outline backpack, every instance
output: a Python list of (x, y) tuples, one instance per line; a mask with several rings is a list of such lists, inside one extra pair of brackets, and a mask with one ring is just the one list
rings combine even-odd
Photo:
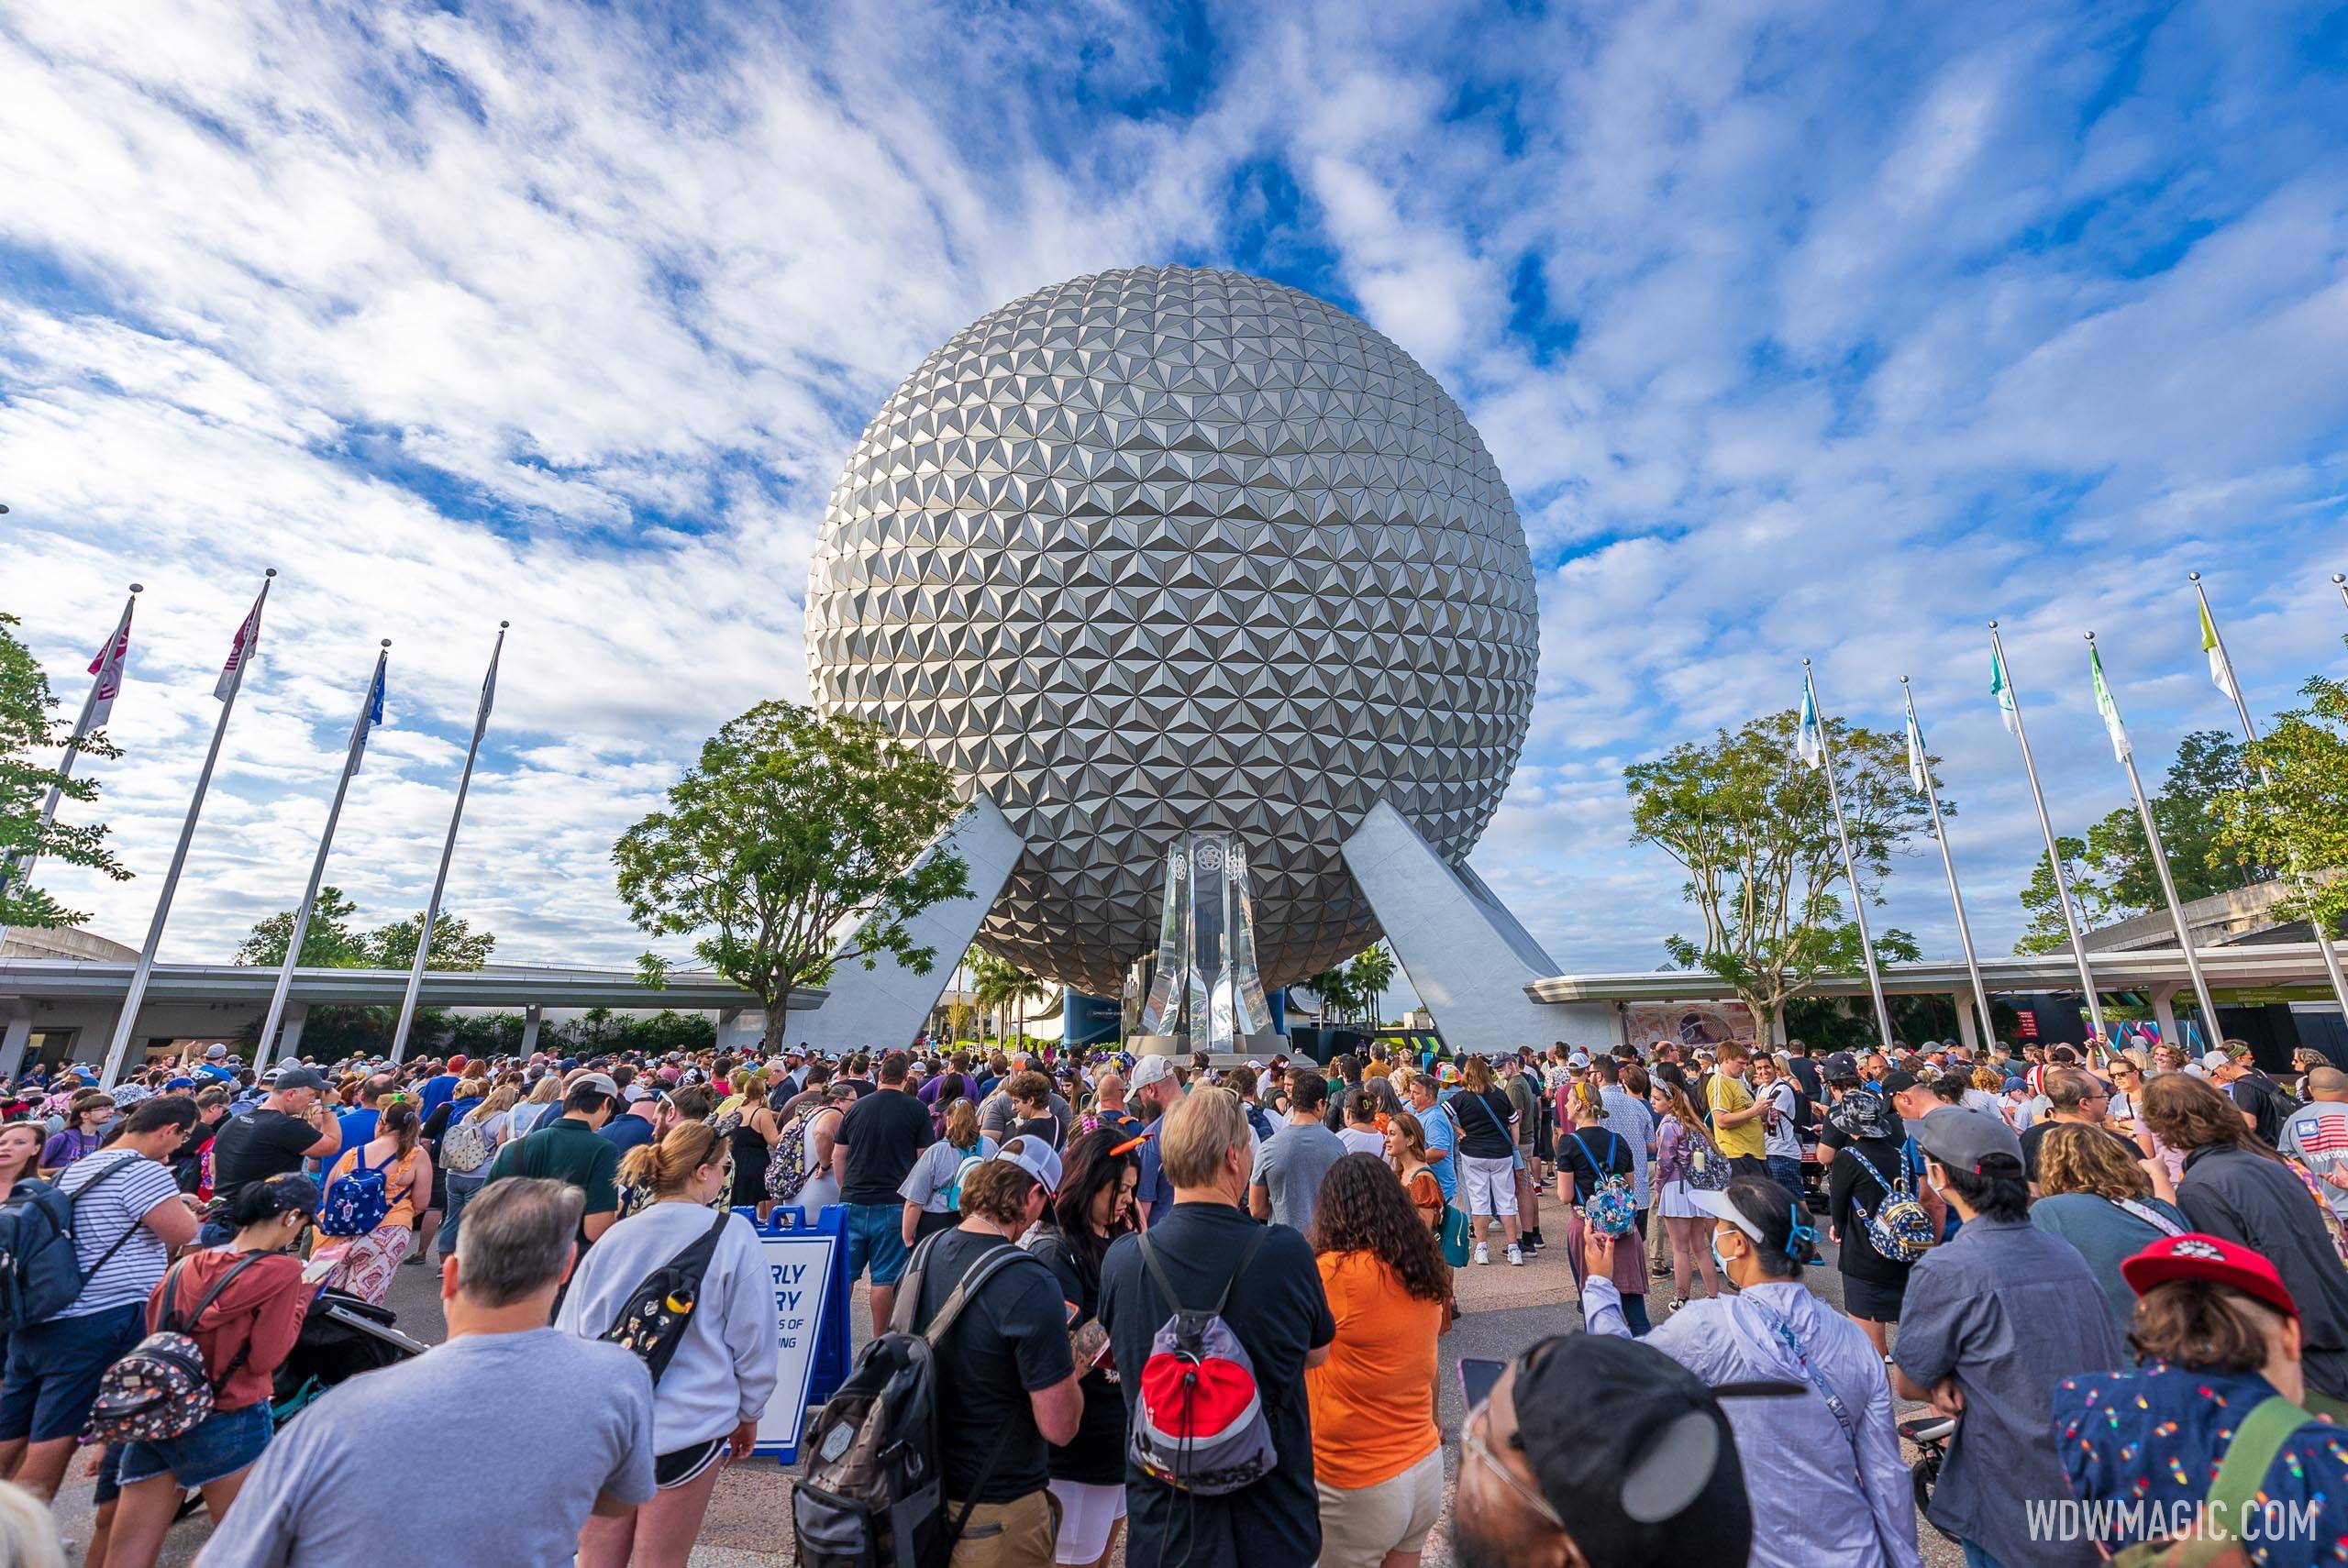
[[(1617, 1173), (1601, 1174), (1589, 1193), (1579, 1197), (1585, 1222), (1601, 1235), (1618, 1239), (1634, 1229), (1636, 1209), (1632, 1176)], [(1578, 1129), (1571, 1134), (1572, 1140), (1589, 1159), (1593, 1169), (1601, 1171), (1610, 1165), (1620, 1143), (1619, 1136), (1609, 1129), (1609, 1157), (1603, 1165), (1591, 1154)]]
[(1853, 1195), (1852, 1205), (1871, 1248), (1889, 1262), (1913, 1264), (1938, 1241), (1938, 1231), (1910, 1184), (1907, 1150), (1902, 1148), (1900, 1173), (1896, 1184), (1887, 1185), (1875, 1165), (1853, 1149), (1850, 1156), (1884, 1193), (1883, 1199), (1872, 1214)]
[(46, 1320), (72, 1305), (89, 1277), (98, 1273), (139, 1227), (136, 1218), (85, 1273), (79, 1263), (75, 1218), (80, 1200), (131, 1165), (137, 1155), (116, 1161), (70, 1193), (52, 1183), (20, 1184), (0, 1206), (0, 1331), (11, 1333)]
[(2254, 1407), (2239, 1424), (2207, 1492), (2197, 1525), (2205, 1521), (2219, 1528), (2207, 1534), (2192, 1533), (2181, 1538), (2160, 1538), (2122, 1548), (2111, 1557), (2112, 1568), (2245, 1568), (2250, 1560), (2240, 1529), (2240, 1520), (2258, 1518), (2257, 1509), (2267, 1474), (2298, 1427), (2315, 1419), (2306, 1410), (2278, 1396), (2271, 1396)]
[(976, 1154), (965, 1156), (958, 1165), (953, 1179), (944, 1191), (948, 1212), (958, 1214), (960, 1195), (964, 1182), (974, 1171), (986, 1162), (986, 1157)]
[(494, 1150), (487, 1135), (485, 1121), (467, 1119), (445, 1129), (440, 1146), (440, 1163), (444, 1170), (452, 1174), (471, 1174), (488, 1164), (493, 1155)]
[(1730, 1165), (1706, 1129), (1698, 1124), (1682, 1123), (1678, 1146), (1678, 1178), (1693, 1190), (1711, 1192), (1725, 1191), (1731, 1174)]
[(807, 1129), (821, 1105), (803, 1110), (780, 1127), (765, 1176), (765, 1188), (770, 1198), (784, 1204), (793, 1200), (814, 1175), (808, 1165)]
[[(889, 1331), (866, 1344), (848, 1377), (809, 1421), (803, 1441), (804, 1457), (791, 1505), (799, 1568), (943, 1568), (975, 1505), (969, 1504), (950, 1525), (946, 1521), (938, 1439), (936, 1351), (971, 1298), (997, 1274), (1032, 1256), (1011, 1244), (986, 1254), (969, 1270), (921, 1332), (911, 1331), (927, 1260), (939, 1236), (931, 1236), (914, 1250), (902, 1282)], [(983, 1491), (991, 1464), (972, 1492)]]
[(1279, 1464), (1252, 1361), (1221, 1315), (1234, 1281), (1245, 1275), (1271, 1227), (1257, 1227), (1212, 1308), (1187, 1309), (1170, 1286), (1146, 1231), (1138, 1242), (1146, 1271), (1172, 1314), (1153, 1336), (1150, 1351), (1135, 1381), (1128, 1451), (1131, 1461), (1161, 1484), (1179, 1491), (1207, 1496), (1229, 1495), (1259, 1481)]
[(1272, 1138), (1277, 1131), (1268, 1115), (1260, 1105), (1251, 1102), (1244, 1102), (1243, 1107), (1252, 1129), (1259, 1141), (1268, 1141)]
[(655, 1387), (679, 1349), (700, 1302), (702, 1286), (731, 1212), (722, 1210), (705, 1231), (670, 1260), (647, 1275), (626, 1299), (610, 1327), (600, 1337), (635, 1353), (648, 1364)]
[(388, 1193), (382, 1165), (369, 1167), (363, 1144), (354, 1152), (354, 1168), (331, 1181), (325, 1193), (316, 1223), (319, 1232), (329, 1236), (349, 1238), (366, 1235), (383, 1222), (392, 1206), (392, 1196)]
[(267, 1253), (249, 1253), (239, 1257), (211, 1286), (183, 1320), (176, 1311), (176, 1285), (185, 1261), (173, 1264), (163, 1284), (163, 1309), (157, 1331), (143, 1339), (103, 1373), (83, 1441), (113, 1444), (169, 1440), (187, 1434), (213, 1415), (219, 1392), (247, 1360), (253, 1346), (250, 1336), (216, 1379), (210, 1377), (199, 1346), (188, 1332), (209, 1307), (244, 1270)]

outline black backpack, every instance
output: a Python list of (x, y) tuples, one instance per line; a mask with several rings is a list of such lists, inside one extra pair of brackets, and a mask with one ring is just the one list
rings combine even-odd
[(80, 1266), (75, 1220), (80, 1201), (139, 1159), (136, 1154), (118, 1160), (69, 1193), (54, 1184), (20, 1184), (0, 1206), (0, 1333), (12, 1333), (50, 1319), (73, 1303), (89, 1277), (102, 1269), (139, 1228), (141, 1220), (135, 1218), (86, 1273)]
[(809, 1423), (802, 1440), (803, 1457), (792, 1501), (798, 1568), (943, 1568), (976, 1502), (972, 1501), (951, 1525), (946, 1521), (938, 1443), (936, 1349), (974, 1295), (1004, 1268), (1036, 1261), (1010, 1242), (974, 1264), (922, 1331), (912, 1331), (928, 1256), (944, 1231), (917, 1246), (903, 1277), (889, 1331), (866, 1345), (849, 1375)]
[(653, 1270), (635, 1289), (601, 1338), (632, 1351), (646, 1361), (655, 1386), (676, 1353), (700, 1303), (701, 1288), (723, 1232), (733, 1213), (722, 1209), (707, 1231), (666, 1264)]

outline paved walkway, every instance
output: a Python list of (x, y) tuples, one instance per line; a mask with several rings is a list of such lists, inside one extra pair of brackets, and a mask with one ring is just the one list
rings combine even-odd
[[(1447, 1474), (1456, 1473), (1462, 1397), (1455, 1367), (1461, 1357), (1508, 1360), (1540, 1337), (1579, 1327), (1579, 1316), (1559, 1246), (1566, 1227), (1556, 1204), (1545, 1202), (1545, 1227), (1554, 1245), (1518, 1269), (1501, 1262), (1461, 1269), (1457, 1290), (1465, 1314), (1441, 1343), (1441, 1411)], [(789, 1483), (781, 1467), (757, 1459), (725, 1469), (692, 1560), (693, 1568), (788, 1568), (793, 1560), (789, 1522)], [(390, 1299), (404, 1331), (432, 1343), (445, 1337), (435, 1270), (422, 1266), (401, 1269)], [(90, 1485), (78, 1463), (57, 1506), (63, 1529), (77, 1545), (88, 1538)], [(159, 1562), (165, 1568), (193, 1563), (209, 1526), (199, 1517), (176, 1527)], [(1930, 1568), (1958, 1568), (1963, 1559), (1958, 1550), (1927, 1527), (1922, 1531), (1925, 1561)], [(1805, 1278), (1822, 1297), (1839, 1304), (1840, 1276), (1831, 1268), (1810, 1270)], [(859, 1286), (851, 1302), (851, 1320), (858, 1344), (869, 1337), (865, 1293)], [(1444, 1525), (1439, 1524), (1424, 1559), (1427, 1568), (1449, 1568)], [(414, 1522), (426, 1522), (431, 1511), (429, 1500), (419, 1500)], [(1668, 1281), (1651, 1299), (1658, 1309), (1668, 1297)]]

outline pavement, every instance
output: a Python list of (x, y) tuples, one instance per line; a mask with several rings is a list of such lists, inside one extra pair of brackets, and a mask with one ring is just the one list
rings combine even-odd
[[(1456, 1292), (1464, 1313), (1439, 1343), (1440, 1421), (1444, 1434), (1446, 1488), (1445, 1514), (1427, 1543), (1425, 1568), (1450, 1568), (1447, 1531), (1451, 1477), (1456, 1476), (1464, 1402), (1456, 1368), (1462, 1357), (1508, 1361), (1537, 1339), (1580, 1327), (1580, 1314), (1560, 1248), (1566, 1227), (1562, 1209), (1551, 1198), (1544, 1202), (1544, 1227), (1553, 1244), (1522, 1267), (1508, 1267), (1496, 1251), (1491, 1265), (1460, 1269)], [(722, 1474), (691, 1563), (693, 1568), (792, 1568), (788, 1474), (770, 1461), (753, 1460), (728, 1465)], [(404, 1331), (429, 1343), (445, 1338), (436, 1268), (402, 1267), (388, 1299)], [(77, 1563), (89, 1534), (91, 1483), (78, 1460), (56, 1505), (61, 1529), (74, 1547), (67, 1561)], [(178, 1568), (193, 1562), (210, 1527), (200, 1513), (175, 1527), (159, 1561), (160, 1568)], [(1926, 1525), (1920, 1531), (1927, 1568), (1961, 1568), (1962, 1553)], [(1807, 1270), (1804, 1280), (1825, 1299), (1840, 1306), (1840, 1275), (1828, 1267)], [(870, 1337), (866, 1293), (859, 1285), (851, 1298), (851, 1324), (858, 1346)], [(1669, 1282), (1660, 1281), (1649, 1302), (1657, 1312), (1669, 1298)], [(1112, 1563), (1123, 1564), (1122, 1546)]]

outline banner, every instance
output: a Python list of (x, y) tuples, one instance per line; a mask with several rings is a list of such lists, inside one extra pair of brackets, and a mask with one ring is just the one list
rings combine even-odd
[(1715, 1046), (1733, 1038), (1751, 1042), (1755, 1039), (1754, 1016), (1746, 1005), (1739, 1001), (1677, 1003), (1631, 1003), (1623, 1010), (1626, 1041), (1645, 1053), (1660, 1043), (1672, 1042), (1686, 1047)]

